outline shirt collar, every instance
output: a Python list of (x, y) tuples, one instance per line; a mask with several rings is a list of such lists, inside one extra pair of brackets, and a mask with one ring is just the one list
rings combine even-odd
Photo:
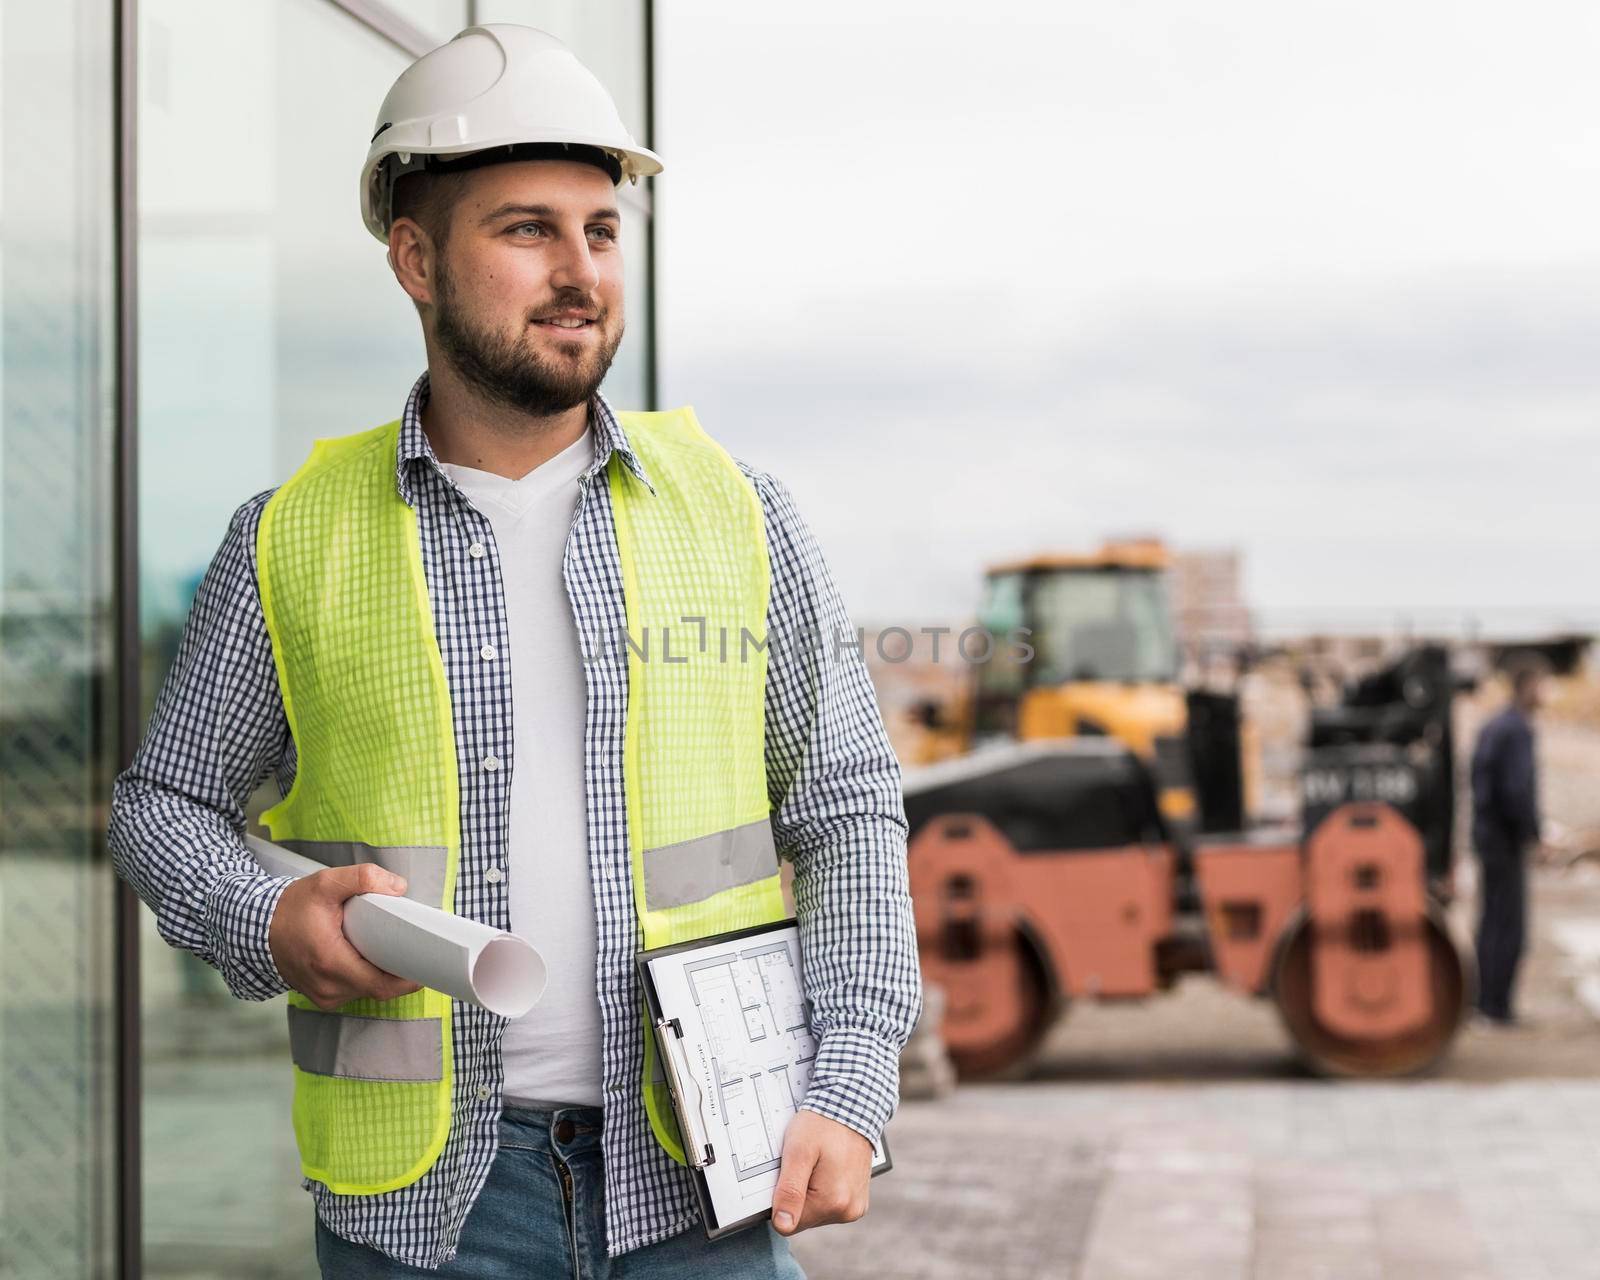
[[(401, 498), (410, 506), (414, 506), (415, 492), (412, 483), (412, 463), (423, 458), (437, 469), (439, 460), (422, 427), (421, 413), (428, 400), (430, 389), (429, 373), (425, 370), (415, 382), (407, 399), (398, 437), (396, 471), (396, 487)], [(590, 419), (594, 440), (594, 459), (583, 475), (593, 476), (605, 467), (613, 453), (618, 454), (628, 468), (653, 496), (655, 489), (641, 461), (631, 447), (625, 432), (605, 397), (597, 390), (590, 400)]]

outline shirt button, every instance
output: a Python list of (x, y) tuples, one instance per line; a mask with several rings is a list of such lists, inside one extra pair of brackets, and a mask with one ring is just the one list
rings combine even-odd
[(476, 1095), (479, 1101), (488, 1101), (492, 1095), (492, 1091), (488, 1085), (480, 1085), (476, 1091)]
[(504, 877), (504, 873), (499, 867), (491, 866), (485, 873), (485, 880), (492, 884), (497, 884), (501, 882)]
[(485, 555), (486, 549), (483, 544), (474, 541), (468, 548), (469, 555), (474, 558), (480, 558)]
[(480, 650), (480, 655), (483, 660), (488, 661), (493, 661), (497, 655), (497, 651), (494, 645), (490, 644), (484, 644)]
[(499, 758), (495, 754), (490, 754), (483, 758), (482, 765), (483, 769), (487, 771), (494, 771), (498, 769), (501, 763)]

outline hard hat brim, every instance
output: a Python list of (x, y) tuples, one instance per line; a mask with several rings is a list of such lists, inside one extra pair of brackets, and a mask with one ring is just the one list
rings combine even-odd
[(451, 156), (465, 156), (501, 148), (536, 143), (548, 143), (592, 147), (615, 157), (622, 168), (618, 183), (661, 174), (664, 166), (659, 156), (645, 147), (619, 147), (615, 142), (584, 135), (557, 136), (555, 131), (541, 131), (541, 137), (510, 136), (490, 141), (475, 142), (472, 146), (402, 146), (393, 141), (374, 144), (361, 175), (360, 198), (363, 221), (370, 233), (382, 243), (388, 244), (388, 208), (378, 209), (379, 199), (387, 207), (391, 193), (377, 189), (380, 171), (390, 156)]

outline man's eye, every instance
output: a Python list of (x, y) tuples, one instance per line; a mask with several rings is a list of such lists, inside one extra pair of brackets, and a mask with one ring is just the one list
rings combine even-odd
[(618, 239), (618, 234), (615, 229), (604, 225), (600, 225), (590, 229), (592, 235), (599, 235), (603, 240), (614, 242)]
[(517, 224), (511, 228), (512, 232), (520, 234), (522, 232), (531, 230), (541, 233), (544, 231), (542, 224), (534, 222)]

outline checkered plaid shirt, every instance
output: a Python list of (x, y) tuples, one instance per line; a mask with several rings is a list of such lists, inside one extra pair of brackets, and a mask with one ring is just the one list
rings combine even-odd
[[(765, 758), (777, 849), (792, 862), (808, 995), (820, 1044), (804, 1106), (874, 1139), (896, 1108), (899, 1053), (921, 1009), (921, 992), (907, 879), (900, 777), (859, 651), (826, 638), (856, 636), (814, 540), (780, 481), (739, 462), (764, 507), (771, 568)], [(296, 764), (256, 585), (254, 539), (269, 489), (239, 507), (200, 587), (144, 740), (131, 766), (116, 779), (108, 836), (116, 868), (155, 912), (162, 937), (216, 966), (236, 996), (262, 1001), (288, 990), (268, 950), (268, 923), (288, 880), (263, 874), (242, 846), (247, 801), (269, 774), (286, 795)], [(397, 493), (417, 511), (423, 563), (452, 700), (460, 790), (462, 847), (455, 910), (497, 928), (509, 928), (507, 884), (484, 873), (505, 866), (513, 744), (510, 664), (480, 660), (482, 645), (509, 652), (497, 553), (490, 523), (443, 472), (419, 419), (430, 388), (425, 372), (410, 392), (398, 438)], [(640, 940), (632, 892), (623, 784), (626, 663), (601, 661), (588, 665), (586, 754), (588, 828), (598, 931), (596, 986), (603, 1020), (604, 1153), (609, 1254), (615, 1256), (690, 1229), (698, 1217), (689, 1177), (654, 1141), (641, 1095), (643, 1040), (634, 956)], [(454, 1010), (454, 1119), (443, 1155), (418, 1182), (382, 1195), (345, 1196), (307, 1178), (319, 1215), (338, 1234), (416, 1266), (434, 1268), (453, 1257), (463, 1224), (496, 1156), (505, 1019), (458, 1000)], [(605, 466), (613, 452), (647, 485), (650, 481), (603, 396), (590, 407), (596, 457), (583, 477), (563, 568), (580, 636), (624, 634), (624, 602)], [(490, 772), (480, 762), (493, 752), (506, 766)], [(824, 643), (782, 643), (810, 632)]]

